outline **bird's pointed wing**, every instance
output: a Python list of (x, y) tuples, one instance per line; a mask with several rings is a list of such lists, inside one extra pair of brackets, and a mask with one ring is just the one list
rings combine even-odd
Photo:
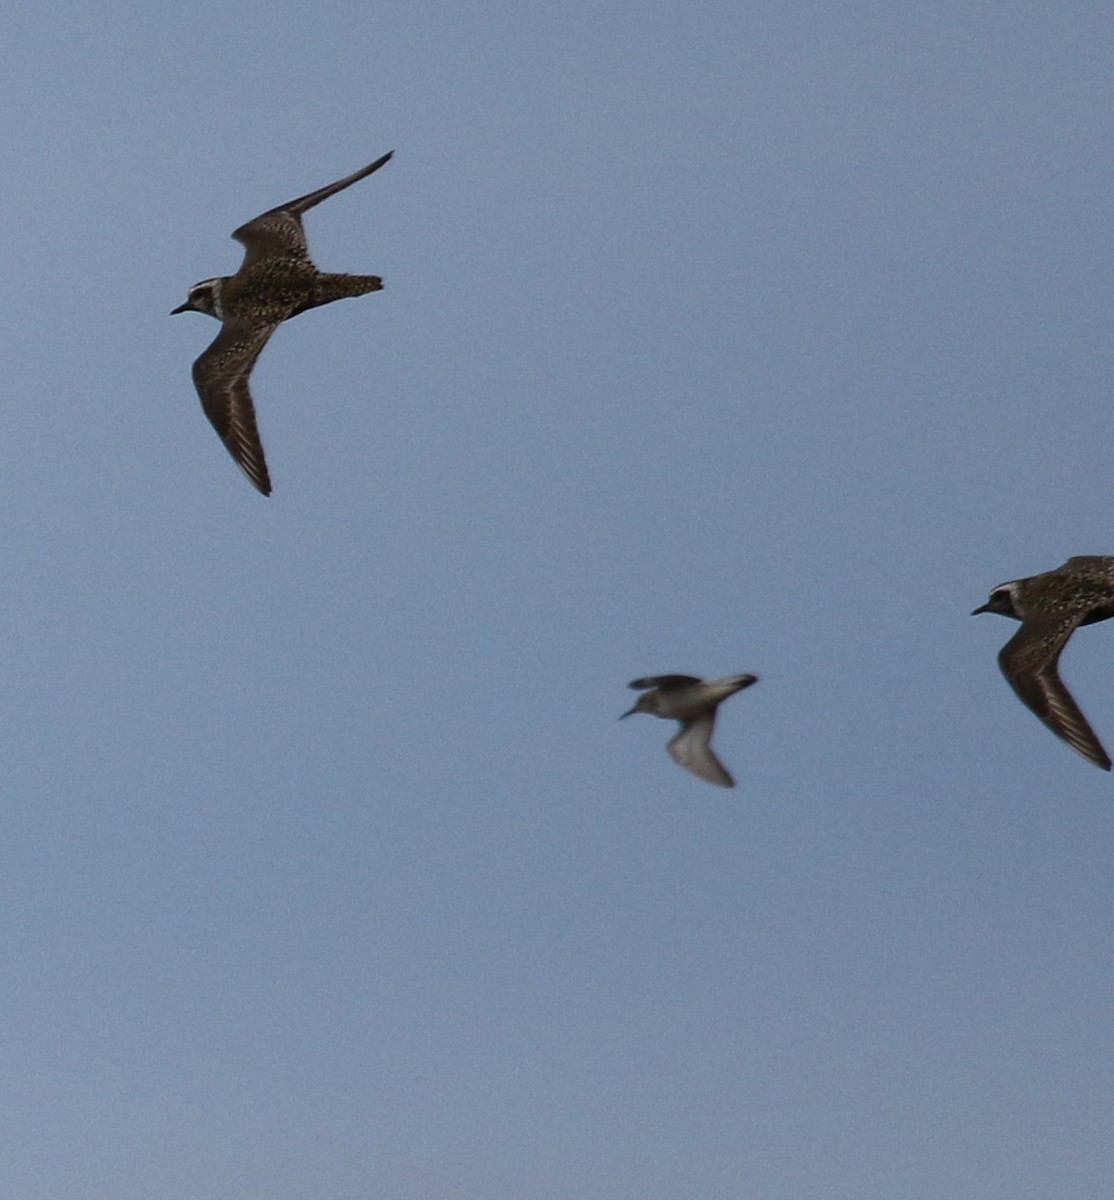
[(237, 228), (231, 236), (245, 245), (245, 255), (241, 270), (267, 259), (277, 257), (309, 258), (301, 215), (317, 204), (376, 171), (392, 158), (393, 150), (366, 167), (342, 179), (278, 206), (256, 217)]
[(714, 728), (714, 715), (706, 714), (682, 724), (681, 731), (667, 744), (667, 750), (677, 763), (699, 777), (723, 787), (735, 787), (735, 781), (711, 749), (710, 741)]
[(668, 691), (700, 684), (701, 680), (697, 677), (682, 675), (664, 675), (652, 677), (645, 677), (631, 681), (628, 685), (631, 689), (640, 690), (658, 688)]
[(1111, 770), (1112, 761), (1058, 674), (1058, 661), (1066, 643), (1079, 623), (1079, 615), (1031, 618), (1024, 621), (1021, 628), (999, 653), (998, 660), (1002, 672), (1021, 701), (1072, 748), (1105, 770)]
[(272, 489), (249, 388), (249, 374), (275, 326), (249, 326), (226, 322), (215, 339), (193, 364), (193, 377), (204, 411), (233, 458), (260, 492), (268, 496)]

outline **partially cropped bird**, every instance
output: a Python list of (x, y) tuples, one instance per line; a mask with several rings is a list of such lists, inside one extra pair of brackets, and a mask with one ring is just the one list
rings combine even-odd
[(758, 677), (752, 674), (742, 674), (709, 681), (686, 675), (668, 675), (639, 678), (628, 684), (632, 689), (648, 689), (620, 719), (639, 712), (680, 721), (681, 729), (667, 745), (667, 750), (677, 763), (699, 777), (723, 787), (735, 787), (735, 781), (710, 747), (718, 705), (726, 698), (757, 682)]
[(1075, 628), (1114, 617), (1114, 556), (1075, 556), (1052, 571), (997, 585), (986, 603), (973, 611), (972, 615), (990, 611), (1022, 621), (1021, 627), (998, 654), (999, 667), (1017, 695), (1050, 729), (1082, 755), (1108, 772), (1113, 763), (1058, 674), (1058, 661)]
[(215, 317), (222, 322), (221, 332), (193, 364), (193, 379), (205, 412), (231, 455), (260, 492), (268, 496), (272, 489), (248, 384), (251, 371), (270, 335), (284, 321), (311, 308), (344, 298), (382, 289), (380, 276), (321, 273), (309, 257), (301, 216), (312, 207), (378, 170), (392, 157), (392, 151), (354, 174), (265, 212), (237, 228), (231, 236), (245, 245), (245, 256), (236, 275), (202, 280), (190, 289), (187, 301), (171, 312), (198, 311)]

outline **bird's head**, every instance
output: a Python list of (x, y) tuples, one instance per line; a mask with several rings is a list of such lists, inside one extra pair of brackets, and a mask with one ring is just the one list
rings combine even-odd
[(622, 714), (619, 719), (623, 719), (636, 713), (643, 712), (655, 714), (657, 707), (657, 700), (656, 693), (651, 690), (639, 696), (634, 706), (630, 709)]
[(190, 288), (186, 302), (171, 311), (171, 315), (189, 311), (197, 311), (223, 320), (222, 289), (222, 279), (214, 278), (201, 281)]
[(976, 615), (987, 612), (995, 613), (1021, 620), (1023, 615), (1019, 606), (1018, 585), (1016, 580), (996, 586), (992, 591), (987, 602), (974, 610), (971, 615)]

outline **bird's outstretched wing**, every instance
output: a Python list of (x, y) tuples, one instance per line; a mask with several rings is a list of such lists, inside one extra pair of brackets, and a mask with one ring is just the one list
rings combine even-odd
[(1003, 674), (1023, 703), (1054, 732), (1079, 753), (1105, 770), (1111, 770), (1112, 761), (1058, 674), (1058, 662), (1065, 645), (1080, 622), (1079, 614), (1058, 616), (1043, 616), (1026, 619), (1020, 629), (999, 653), (998, 660)]
[(714, 728), (714, 714), (706, 714), (683, 723), (680, 731), (667, 745), (667, 750), (677, 763), (699, 777), (723, 787), (735, 787), (735, 781), (711, 749), (710, 741)]
[(204, 411), (233, 458), (260, 492), (268, 496), (272, 489), (249, 387), (249, 376), (256, 361), (276, 325), (249, 325), (226, 322), (215, 339), (193, 364), (192, 374)]
[(245, 246), (245, 255), (240, 271), (271, 258), (308, 258), (306, 239), (300, 216), (319, 203), (373, 173), (388, 162), (393, 154), (393, 150), (357, 172), (305, 195), (275, 207), (245, 223), (230, 235)]
[(640, 678), (632, 681), (628, 685), (631, 689), (642, 690), (657, 688), (668, 691), (700, 684), (701, 680), (697, 677), (682, 675), (664, 675), (660, 676)]

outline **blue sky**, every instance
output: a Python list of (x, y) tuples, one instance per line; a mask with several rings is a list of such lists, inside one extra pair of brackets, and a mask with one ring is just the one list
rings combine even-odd
[[(502, 4), (126, 5), (14, 4), (1, 45), (7, 427), (0, 446), (0, 527), (6, 562), (0, 866), (0, 1194), (23, 1200), (427, 1200), (737, 1200), (1084, 1200), (1107, 1195), (1114, 1168), (1113, 782), (1061, 744), (1014, 699), (994, 661), (1013, 624), (967, 615), (997, 583), (1114, 548), (1111, 441), (1111, 16), (1100, 3)], [(275, 493), (266, 501), (238, 473), (200, 411), (188, 368), (218, 328), (203, 316), (167, 316), (193, 283), (239, 265), (230, 230), (260, 211), (352, 171), (392, 148), (394, 161), (306, 218), (311, 251), (322, 269), (382, 273), (385, 291), (308, 313), (277, 332), (252, 377)], [(671, 727), (643, 717), (619, 724), (631, 677), (676, 672), (762, 676), (722, 709), (716, 746), (739, 785), (728, 793), (687, 776), (663, 752)], [(1094, 625), (1072, 640), (1062, 670), (1101, 738), (1114, 745), (1114, 626)]]

